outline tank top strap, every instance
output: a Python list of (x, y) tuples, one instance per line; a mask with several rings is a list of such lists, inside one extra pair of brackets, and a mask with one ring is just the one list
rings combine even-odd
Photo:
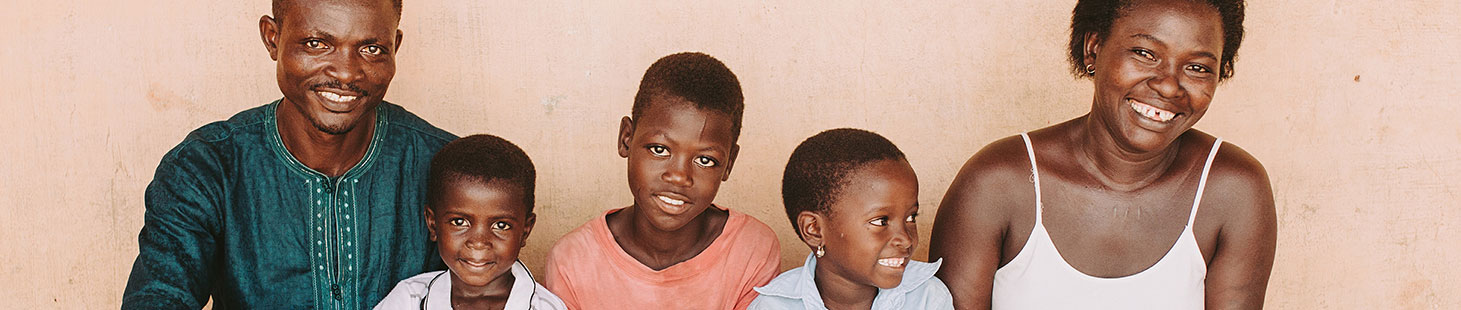
[(1031, 180), (1035, 187), (1036, 223), (1035, 221), (1036, 227), (1041, 227), (1042, 223), (1043, 203), (1041, 192), (1039, 175), (1032, 143), (1027, 133), (1022, 133), (1020, 134), (1024, 141), (1031, 166)]
[(1223, 141), (1221, 137), (1216, 139), (1205, 162), (1196, 196), (1192, 205), (1187, 225), (1190, 230), (1195, 220), (1195, 215), (1196, 215), (1202, 199), (1209, 173), (1215, 157)]

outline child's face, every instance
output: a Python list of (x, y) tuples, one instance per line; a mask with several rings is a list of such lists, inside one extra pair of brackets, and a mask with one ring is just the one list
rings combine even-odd
[(678, 98), (658, 97), (645, 108), (638, 119), (625, 118), (621, 124), (618, 147), (620, 156), (628, 158), (628, 181), (637, 209), (655, 228), (665, 231), (676, 231), (701, 214), (712, 202), (722, 181), (727, 180), (738, 150), (733, 140), (731, 116), (716, 112), (700, 110), (690, 103)]
[(884, 160), (866, 165), (848, 175), (848, 182), (836, 197), (829, 216), (824, 216), (825, 222), (821, 231), (826, 256), (819, 259), (818, 274), (825, 269), (835, 279), (862, 285), (870, 285), (885, 289), (893, 288), (900, 284), (904, 270), (918, 241), (916, 224), (918, 183), (911, 166), (904, 160)]
[(442, 194), (441, 204), (426, 209), (426, 220), (431, 239), (437, 242), (441, 258), (451, 270), (454, 287), (478, 287), (506, 285), (510, 287), (511, 279), (502, 275), (508, 274), (535, 222), (535, 215), (528, 213), (524, 203), (522, 190), (513, 186), (467, 180), (449, 182)]

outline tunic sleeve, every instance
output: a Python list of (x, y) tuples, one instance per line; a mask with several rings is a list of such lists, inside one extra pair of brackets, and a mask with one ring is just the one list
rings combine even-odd
[(217, 175), (216, 162), (188, 159), (207, 159), (195, 142), (191, 144), (196, 148), (188, 149), (190, 142), (186, 141), (167, 155), (159, 166), (153, 180), (146, 189), (144, 225), (138, 237), (139, 253), (133, 265), (123, 296), (121, 309), (199, 309), (208, 301), (216, 258), (217, 194), (221, 184), (207, 184), (204, 180), (214, 179), (206, 175)]

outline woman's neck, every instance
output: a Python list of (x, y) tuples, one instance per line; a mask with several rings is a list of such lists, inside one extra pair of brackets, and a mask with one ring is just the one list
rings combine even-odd
[(1081, 118), (1081, 122), (1075, 126), (1070, 142), (1075, 148), (1072, 152), (1078, 165), (1108, 189), (1120, 191), (1131, 191), (1143, 188), (1154, 183), (1170, 169), (1178, 154), (1180, 140), (1176, 140), (1162, 149), (1149, 152), (1140, 152), (1122, 146), (1104, 124), (1095, 118), (1088, 115)]

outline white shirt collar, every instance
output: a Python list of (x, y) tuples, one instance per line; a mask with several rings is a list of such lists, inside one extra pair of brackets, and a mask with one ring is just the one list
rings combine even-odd
[[(515, 261), (510, 270), (515, 278), (505, 308), (510, 310), (517, 309), (528, 309), (536, 289), (537, 285), (530, 272), (520, 261)], [(428, 294), (425, 299), (427, 304), (427, 310), (451, 310), (451, 283), (449, 270), (444, 272), (428, 284)]]
[[(816, 258), (809, 254), (803, 266), (788, 271), (777, 277), (765, 286), (754, 288), (758, 293), (767, 295), (801, 300), (804, 306), (810, 309), (824, 309), (825, 305), (815, 284), (815, 278)], [(941, 264), (941, 260), (931, 263), (909, 260), (901, 282), (897, 287), (890, 289), (879, 289), (874, 301), (874, 309), (880, 309), (880, 303), (891, 302), (895, 299), (902, 300), (892, 296), (901, 296), (921, 286), (934, 276)]]

